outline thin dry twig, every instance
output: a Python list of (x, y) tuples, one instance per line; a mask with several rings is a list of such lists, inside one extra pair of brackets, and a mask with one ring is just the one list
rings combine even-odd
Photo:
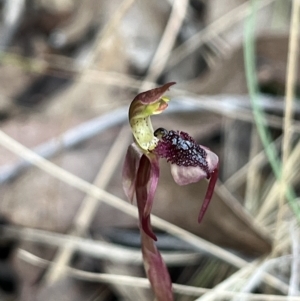
[[(247, 174), (248, 169), (251, 163), (259, 166), (263, 166), (268, 163), (268, 158), (267, 160), (266, 154), (264, 150), (262, 150), (242, 167), (237, 171), (229, 178), (224, 182), (224, 184), (230, 191), (234, 191), (235, 190), (245, 182)], [(273, 142), (271, 143), (274, 144), (278, 148), (280, 144), (282, 139), (282, 135)]]
[(111, 37), (113, 33), (118, 26), (122, 19), (128, 11), (133, 4), (134, 4), (135, 0), (123, 0), (116, 11), (110, 19), (109, 21), (99, 33), (94, 42), (94, 46), (92, 50), (90, 51), (90, 55), (88, 59), (87, 58), (87, 63), (84, 69), (82, 76), (85, 76), (86, 72), (88, 72), (89, 68), (94, 64), (95, 60), (99, 54), (104, 48), (107, 42)]
[[(274, 295), (258, 294), (251, 294), (219, 290), (215, 293), (214, 290), (199, 287), (195, 287), (173, 283), (173, 291), (178, 294), (192, 296), (198, 296), (210, 292), (214, 292), (215, 300), (224, 300), (224, 298), (243, 297), (247, 297), (249, 301), (299, 301), (300, 299), (299, 297), (290, 297)], [(120, 275), (107, 274), (93, 273), (67, 267), (68, 276), (85, 281), (113, 284), (123, 285), (144, 288), (150, 288), (150, 284), (148, 280), (149, 279), (136, 277)], [(38, 257), (24, 250), (19, 250), (18, 254), (19, 258), (33, 265), (45, 268), (53, 263)]]
[[(220, 34), (238, 22), (242, 21), (248, 16), (250, 12), (249, 5), (250, 1), (246, 1), (248, 2), (242, 4), (223, 16), (207, 26), (178, 47), (173, 51), (170, 57), (167, 67), (168, 69), (171, 68), (181, 61), (190, 54), (197, 49), (206, 42), (210, 41), (212, 39), (217, 35)], [(258, 2), (258, 9), (262, 9), (267, 6), (274, 2), (274, 0), (267, 0)]]
[[(71, 148), (114, 126), (117, 126), (121, 124), (125, 121), (127, 117), (127, 113), (125, 108), (120, 108), (108, 113), (107, 113), (95, 118), (88, 121), (84, 122), (77, 126), (68, 130), (64, 133), (40, 145), (33, 149), (33, 151), (43, 158), (50, 158), (61, 152), (62, 150)], [(15, 163), (1, 166), (0, 171), (0, 184), (4, 183), (12, 179), (25, 169), (31, 165), (28, 161), (24, 160), (20, 160)]]
[(164, 69), (168, 59), (168, 57), (175, 43), (176, 38), (184, 20), (186, 13), (189, 1), (187, 0), (175, 0), (172, 6), (172, 10), (167, 24), (165, 28), (164, 32), (154, 56), (148, 69), (147, 74), (140, 88), (140, 91), (144, 91), (151, 87), (148, 82), (155, 82)]
[[(72, 246), (76, 252), (95, 258), (112, 262), (117, 263), (135, 265), (141, 265), (143, 262), (141, 253), (138, 249), (120, 246), (107, 242), (79, 237), (75, 237), (71, 235), (60, 234), (47, 231), (28, 228), (20, 228), (13, 226), (1, 226), (1, 238), (12, 238), (21, 241), (27, 241), (47, 246), (64, 248), (64, 247), (72, 244)], [(183, 251), (167, 252), (163, 251), (162, 255), (165, 261), (168, 266), (176, 266), (194, 264), (199, 261), (202, 255), (194, 251)], [(56, 263), (52, 261), (52, 266), (56, 266)], [(62, 266), (63, 271), (66, 266)]]
[(292, 252), (291, 273), (289, 287), (289, 291), (288, 295), (291, 296), (299, 296), (300, 271), (300, 237), (299, 228), (295, 221), (291, 224), (290, 228), (291, 232)]
[[(240, 210), (242, 209), (242, 206), (233, 194), (227, 188), (219, 179), (218, 181), (215, 190), (218, 194), (222, 196), (223, 200), (227, 200), (225, 201), (231, 204), (231, 208), (238, 216)], [(269, 236), (269, 233), (266, 228), (262, 227), (262, 225), (257, 223), (251, 216), (246, 213), (248, 212), (244, 210), (244, 214), (246, 218), (247, 214), (249, 217), (247, 220), (245, 217), (244, 221), (250, 229), (252, 229), (261, 236), (261, 238), (270, 242), (271, 242), (271, 236)]]
[[(102, 189), (106, 187), (114, 173), (115, 169), (120, 162), (124, 154), (125, 150), (124, 146), (128, 144), (131, 137), (127, 128), (128, 127), (123, 127), (120, 132), (110, 150), (93, 184)], [(70, 232), (70, 235), (77, 237), (81, 236), (85, 234), (94, 216), (99, 205), (98, 200), (91, 196), (87, 195), (84, 199), (73, 221), (73, 227)], [(75, 249), (75, 244), (71, 241), (67, 244), (59, 249), (53, 261), (54, 263), (45, 275), (44, 277), (44, 281), (49, 284), (53, 283), (58, 280), (59, 280), (63, 273), (65, 267), (70, 261)]]
[[(242, 290), (243, 293), (248, 293), (254, 290), (260, 283), (262, 279), (262, 275), (272, 268), (276, 267), (277, 265), (282, 264), (286, 265), (286, 264), (293, 258), (289, 255), (282, 257), (264, 260), (261, 265), (259, 265), (251, 276), (247, 281), (243, 289)], [(247, 300), (247, 297), (246, 297), (241, 300)]]
[[(204, 96), (199, 97), (198, 95), (193, 95), (192, 93), (188, 93), (188, 95), (183, 97), (174, 97), (172, 102), (177, 101), (181, 103), (181, 104), (192, 105), (224, 116), (252, 123), (254, 123), (254, 120), (252, 112), (247, 106), (237, 105), (235, 103), (227, 102), (220, 102), (217, 100)], [(265, 114), (265, 120), (267, 125), (271, 127), (281, 129), (282, 127), (282, 118), (274, 115), (269, 114)], [(295, 122), (293, 126), (293, 130), (298, 133), (300, 130), (300, 122)], [(204, 101), (208, 99), (211, 101)], [(173, 90), (177, 92), (179, 90)], [(185, 92), (181, 91), (183, 93)]]
[(53, 48), (59, 49), (70, 46), (74, 45), (81, 37), (87, 33), (90, 25), (93, 21), (95, 12), (94, 1), (92, 0), (87, 0), (85, 1), (80, 1), (77, 3), (77, 7), (72, 17), (62, 24), (55, 28), (55, 30), (49, 35), (48, 41)]

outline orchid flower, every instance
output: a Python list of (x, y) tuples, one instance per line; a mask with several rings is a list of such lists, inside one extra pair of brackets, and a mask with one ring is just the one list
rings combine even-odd
[(159, 158), (165, 158), (171, 165), (171, 173), (175, 182), (180, 185), (184, 185), (195, 182), (205, 178), (210, 180), (203, 204), (198, 217), (198, 221), (201, 221), (207, 209), (213, 194), (218, 175), (218, 156), (207, 148), (196, 143), (194, 139), (184, 132), (180, 131), (167, 130), (161, 127), (154, 132), (151, 122), (150, 116), (162, 113), (168, 106), (169, 99), (163, 96), (166, 91), (176, 83), (170, 82), (160, 87), (138, 94), (131, 103), (129, 110), (129, 121), (134, 138), (134, 143), (130, 145), (127, 152), (123, 169), (123, 188), (131, 203), (136, 195), (140, 226), (143, 258), (147, 275), (158, 301), (173, 301), (171, 280), (164, 262), (154, 242), (157, 238), (153, 232), (150, 221), (150, 215), (157, 186), (159, 177)]

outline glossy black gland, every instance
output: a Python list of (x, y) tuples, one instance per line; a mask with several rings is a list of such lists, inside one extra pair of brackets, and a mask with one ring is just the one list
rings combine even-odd
[(160, 138), (165, 137), (168, 133), (169, 132), (165, 129), (161, 127), (157, 129), (154, 131), (154, 136), (160, 139)]

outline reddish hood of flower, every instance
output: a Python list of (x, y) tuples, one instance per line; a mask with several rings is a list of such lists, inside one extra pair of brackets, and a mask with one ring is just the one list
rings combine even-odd
[[(143, 92), (137, 95), (133, 100), (130, 106), (129, 111), (129, 121), (142, 111), (140, 110), (144, 110), (145, 106), (148, 106), (156, 103), (159, 102), (165, 93), (172, 85), (177, 84), (174, 82), (170, 82), (160, 87)], [(158, 107), (158, 111), (160, 112), (164, 110), (168, 105), (165, 103), (161, 103)], [(157, 112), (151, 112), (151, 116), (154, 113), (159, 113)]]
[(160, 113), (167, 108), (169, 99), (162, 96), (169, 88), (171, 86), (175, 84), (175, 82), (170, 82), (160, 87), (138, 94), (131, 103), (129, 110), (129, 121), (135, 141), (142, 150), (146, 153), (149, 151), (154, 149), (157, 143), (157, 139), (153, 134), (153, 128), (151, 122), (150, 116), (155, 115)]
[(170, 82), (160, 87), (149, 90), (141, 93), (136, 96), (133, 101), (140, 101), (142, 104), (147, 105), (154, 103), (160, 99), (164, 94), (172, 85), (177, 84), (174, 82)]

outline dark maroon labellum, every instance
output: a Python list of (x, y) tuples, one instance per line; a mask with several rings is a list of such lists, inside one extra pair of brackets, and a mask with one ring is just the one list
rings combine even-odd
[(179, 166), (187, 166), (199, 167), (206, 172), (208, 179), (210, 175), (207, 159), (206, 161), (207, 154), (204, 148), (197, 144), (191, 136), (184, 132), (174, 131), (172, 130), (168, 132), (168, 131), (162, 128), (160, 128), (155, 131), (154, 135), (160, 139), (154, 151), (158, 156), (162, 158), (166, 158), (171, 164), (175, 164)]

